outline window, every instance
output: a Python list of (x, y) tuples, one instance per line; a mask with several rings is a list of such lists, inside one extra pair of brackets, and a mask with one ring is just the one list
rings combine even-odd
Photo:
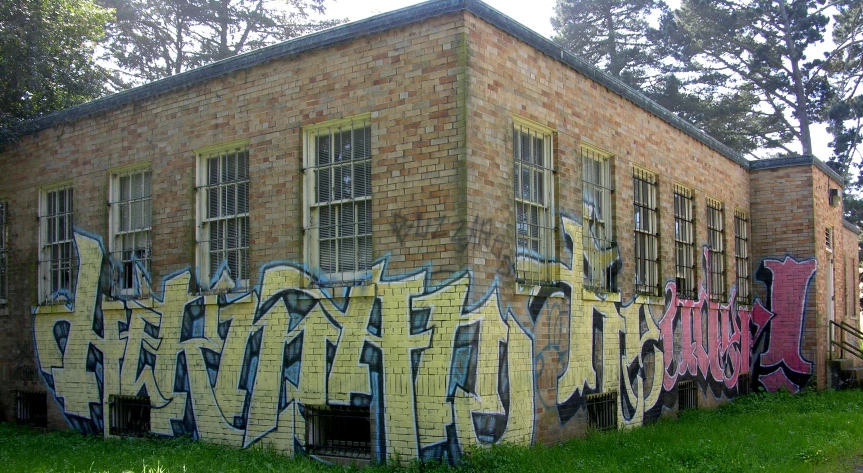
[(634, 167), (633, 172), (634, 235), (635, 259), (635, 284), (637, 294), (660, 296), (659, 269), (659, 248), (656, 185), (656, 178), (655, 174)]
[(128, 437), (133, 436), (137, 437), (150, 434), (151, 416), (151, 405), (149, 396), (140, 396), (110, 395), (109, 400), (109, 435)]
[(198, 151), (198, 185), (199, 206), (198, 213), (199, 223), (198, 234), (199, 250), (198, 259), (199, 277), (204, 284), (208, 280), (212, 283), (226, 269), (237, 288), (249, 287), (249, 168), (247, 142), (243, 141)]
[(725, 250), (724, 203), (708, 197), (707, 202), (707, 219), (708, 237), (710, 280), (709, 287), (710, 299), (716, 301), (725, 301), (727, 297), (726, 292), (725, 269)]
[(306, 189), (306, 243), (307, 259), (314, 270), (318, 271), (320, 281), (325, 284), (351, 284), (368, 278), (372, 262), (371, 161), (371, 128), (368, 116), (328, 122), (306, 129), (305, 177)]
[(553, 197), (552, 138), (550, 130), (516, 118), (513, 129), (513, 141), (516, 237), (516, 277), (520, 282), (532, 284), (550, 283), (555, 279), (552, 262), (555, 255)]
[(7, 270), (8, 266), (7, 245), (7, 204), (4, 202), (0, 202), (0, 305), (6, 305), (8, 300), (7, 289)]
[(689, 380), (685, 381), (681, 381), (677, 384), (678, 394), (678, 410), (683, 411), (698, 408), (698, 388), (697, 381), (693, 380)]
[(584, 226), (583, 242), (586, 264), (584, 269), (585, 275), (585, 288), (605, 292), (616, 290), (613, 265), (617, 259), (616, 244), (613, 240), (612, 219), (610, 157), (604, 153), (582, 146), (583, 204)]
[(736, 210), (734, 223), (735, 227), (735, 250), (737, 289), (737, 303), (747, 305), (751, 303), (751, 283), (749, 275), (749, 241), (747, 224), (748, 220), (747, 214), (741, 210)]
[(695, 267), (695, 234), (693, 200), (693, 193), (691, 189), (675, 184), (674, 190), (675, 248), (675, 275), (678, 296), (684, 299), (694, 300), (697, 295), (697, 281)]
[(75, 255), (73, 245), (73, 191), (71, 184), (42, 191), (41, 196), (39, 221), (40, 225), (41, 248), (40, 255), (40, 301), (47, 302), (71, 299), (71, 293), (73, 286)]
[(349, 406), (308, 406), (305, 411), (306, 427), (306, 450), (309, 454), (330, 457), (363, 460), (371, 460), (372, 452), (370, 412), (369, 407)]
[(43, 391), (16, 391), (16, 421), (20, 424), (24, 424), (43, 428), (47, 426), (47, 392)]
[(618, 394), (615, 390), (611, 392), (590, 394), (586, 395), (586, 405), (588, 417), (588, 428), (592, 430), (616, 430), (618, 421)]
[(111, 230), (110, 249), (115, 266), (112, 276), (115, 295), (133, 295), (136, 289), (135, 270), (136, 265), (141, 273), (149, 274), (151, 253), (151, 172), (148, 168), (115, 173), (111, 177), (111, 197), (110, 206)]

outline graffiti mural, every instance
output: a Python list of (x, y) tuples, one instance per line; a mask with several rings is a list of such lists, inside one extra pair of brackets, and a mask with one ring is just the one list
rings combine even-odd
[(377, 436), (372, 443), (375, 457), (381, 460), (396, 452), (414, 458), (437, 458), (454, 461), (466, 446), (501, 441), (530, 443), (533, 433), (531, 341), (515, 320), (501, 308), (496, 288), (470, 307), (466, 302), (472, 278), (466, 271), (443, 285), (431, 286), (428, 269), (400, 277), (387, 277), (386, 259), (373, 266), (373, 284), (343, 289), (317, 289), (310, 273), (292, 264), (271, 264), (262, 270), (260, 287), (245, 294), (213, 296), (190, 295), (191, 272), (186, 271), (167, 277), (159, 299), (104, 300), (104, 249), (98, 239), (78, 231), (75, 238), (80, 264), (74, 303), (36, 308), (35, 333), (41, 372), (73, 428), (94, 434), (105, 429), (108, 394), (145, 395), (151, 399), (151, 431), (160, 435), (180, 435), (246, 447), (260, 440), (289, 452), (302, 453), (305, 435), (304, 413), (307, 406), (345, 405), (370, 407)]
[[(697, 379), (703, 397), (732, 398), (737, 394), (742, 373), (752, 373), (752, 383), (771, 391), (781, 388), (797, 391), (808, 383), (813, 367), (801, 352), (809, 286), (816, 269), (815, 260), (764, 260), (756, 275), (767, 287), (767, 297), (750, 308), (731, 303), (710, 302), (703, 284), (696, 300), (679, 299), (673, 281), (666, 284), (664, 297), (638, 297), (623, 302), (619, 294), (595, 294), (585, 289), (582, 227), (577, 217), (561, 216), (562, 256), (554, 264), (559, 283), (553, 286), (517, 287), (513, 298), (502, 298), (502, 286), (497, 283), (478, 300), (470, 300), (472, 273), (464, 270), (443, 283), (433, 283), (430, 266), (409, 274), (389, 275), (386, 257), (374, 263), (371, 279), (361, 286), (327, 289), (305, 267), (288, 262), (274, 262), (261, 269), (258, 286), (247, 292), (231, 292), (233, 282), (226, 272), (212, 284), (221, 294), (197, 293), (193, 274), (188, 269), (166, 277), (160, 291), (149, 291), (150, 278), (137, 266), (135, 279), (142, 294), (160, 294), (146, 298), (110, 299), (110, 262), (98, 237), (76, 230), (78, 276), (71, 300), (61, 305), (44, 305), (33, 309), (38, 370), (72, 428), (87, 434), (104, 433), (111, 394), (148, 396), (151, 404), (151, 432), (167, 436), (187, 435), (198, 439), (244, 447), (260, 442), (290, 453), (306, 454), (306, 431), (311, 410), (340, 406), (367, 409), (371, 424), (371, 458), (382, 462), (392, 456), (455, 462), (466, 448), (500, 442), (533, 443), (540, 417), (553, 415), (561, 429), (584, 414), (588, 394), (618, 392), (618, 425), (639, 425), (675, 407), (677, 382)], [(616, 252), (605, 271), (617, 271), (624, 264)]]

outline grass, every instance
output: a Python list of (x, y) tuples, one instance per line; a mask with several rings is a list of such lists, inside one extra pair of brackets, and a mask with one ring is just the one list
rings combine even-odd
[[(747, 396), (717, 409), (685, 412), (677, 419), (665, 419), (656, 424), (633, 430), (591, 434), (585, 439), (574, 439), (558, 445), (527, 448), (506, 445), (474, 451), (457, 468), (446, 468), (439, 465), (412, 463), (401, 467), (380, 466), (367, 470), (417, 472), (448, 471), (453, 473), (489, 471), (500, 472), (672, 472), (852, 472), (863, 460), (863, 391), (831, 391), (822, 393), (808, 392), (794, 396), (784, 394)], [(241, 450), (182, 439), (137, 439), (129, 440), (88, 438), (69, 431), (49, 433), (9, 424), (0, 424), (0, 466), (8, 472), (88, 472), (176, 473), (185, 472), (338, 472), (345, 468), (326, 466), (305, 458), (288, 458), (276, 452), (258, 448)]]

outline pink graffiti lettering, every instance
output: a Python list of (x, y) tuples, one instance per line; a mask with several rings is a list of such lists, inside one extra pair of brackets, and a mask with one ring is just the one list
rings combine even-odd
[(817, 264), (816, 260), (797, 261), (790, 257), (786, 257), (782, 260), (769, 259), (762, 261), (762, 270), (770, 271), (770, 277), (765, 277), (770, 296), (769, 309), (758, 300), (753, 310), (753, 322), (757, 325), (756, 337), (761, 336), (769, 323), (770, 329), (770, 336), (768, 348), (760, 357), (760, 367), (778, 367), (781, 363), (794, 372), (806, 374), (811, 373), (812, 363), (804, 359), (801, 350), (801, 345), (807, 300), (807, 291), (809, 284), (815, 273)]

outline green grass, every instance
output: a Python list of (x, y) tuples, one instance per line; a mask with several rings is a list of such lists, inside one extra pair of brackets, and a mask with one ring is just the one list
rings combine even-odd
[[(502, 472), (669, 472), (850, 472), (863, 463), (863, 391), (809, 392), (794, 396), (786, 394), (748, 396), (717, 409), (685, 412), (679, 419), (665, 419), (656, 424), (628, 431), (590, 434), (586, 439), (576, 439), (551, 447), (532, 447), (498, 446), (473, 452), (459, 467), (447, 469), (438, 465), (413, 463), (402, 467), (380, 466), (368, 470), (419, 472), (444, 470), (461, 473), (485, 471)], [(0, 424), (0, 470), (12, 472), (117, 472), (152, 473), (207, 472), (337, 472), (345, 468), (328, 467), (307, 459), (285, 457), (275, 452), (256, 448), (241, 450), (182, 439), (166, 440), (161, 439), (105, 440), (85, 437), (69, 431), (49, 433), (9, 424)]]

